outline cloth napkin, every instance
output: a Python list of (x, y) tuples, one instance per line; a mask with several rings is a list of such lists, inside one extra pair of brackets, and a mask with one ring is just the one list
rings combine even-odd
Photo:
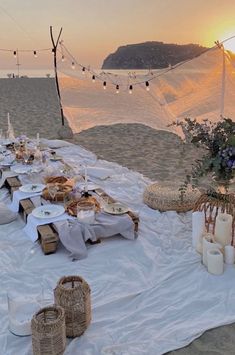
[(114, 172), (113, 169), (104, 168), (100, 167), (87, 167), (87, 172), (88, 176), (89, 176), (102, 180), (104, 180), (113, 175)]
[(128, 215), (114, 216), (105, 213), (97, 214), (95, 223), (90, 225), (82, 223), (75, 219), (68, 221), (63, 222), (55, 223), (60, 239), (65, 248), (71, 253), (70, 256), (73, 260), (82, 259), (87, 257), (87, 250), (85, 242), (89, 239), (95, 242), (99, 237), (106, 238), (119, 234), (127, 239), (133, 240), (136, 238), (136, 234), (134, 231), (134, 223)]
[(7, 178), (11, 177), (15, 177), (19, 174), (12, 172), (14, 171), (3, 171), (2, 174), (0, 181), (0, 188), (4, 185)]
[(19, 190), (15, 191), (14, 190), (13, 197), (12, 201), (9, 206), (8, 206), (10, 210), (14, 212), (18, 212), (19, 210), (19, 206), (20, 200), (21, 200), (37, 196), (39, 196), (43, 193), (41, 192), (37, 192), (39, 193), (32, 192), (26, 193)]
[(73, 219), (74, 218), (70, 216), (66, 213), (63, 214), (57, 217), (47, 218), (37, 218), (30, 214), (27, 219), (27, 223), (23, 230), (26, 234), (31, 240), (33, 242), (35, 242), (38, 238), (38, 233), (37, 228), (38, 226), (47, 224), (54, 223), (60, 221), (64, 221), (69, 219)]

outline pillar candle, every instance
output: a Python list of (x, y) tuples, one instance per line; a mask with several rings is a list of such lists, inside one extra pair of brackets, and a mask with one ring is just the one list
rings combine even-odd
[(207, 266), (207, 252), (208, 250), (217, 249), (219, 250), (223, 248), (222, 247), (221, 244), (215, 242), (214, 237), (211, 233), (210, 233), (203, 235), (203, 253), (202, 260), (204, 265)]
[(200, 241), (203, 234), (205, 230), (205, 216), (204, 212), (201, 212), (197, 211), (192, 213), (192, 243), (193, 247), (197, 249), (197, 246)]
[(224, 249), (225, 259), (225, 263), (228, 264), (234, 264), (235, 258), (235, 251), (234, 247), (230, 245), (226, 245)]
[(39, 133), (37, 133), (36, 140), (36, 145), (39, 146), (40, 141), (39, 137)]
[(215, 228), (215, 240), (219, 243), (224, 247), (226, 245), (230, 245), (232, 240), (232, 217), (230, 214), (224, 213), (219, 213), (216, 219)]
[(207, 251), (207, 256), (208, 272), (215, 275), (219, 275), (223, 274), (224, 267), (223, 262), (223, 255), (220, 250), (216, 249), (212, 249)]
[(88, 186), (87, 175), (87, 168), (85, 165), (85, 192), (89, 191), (88, 190)]

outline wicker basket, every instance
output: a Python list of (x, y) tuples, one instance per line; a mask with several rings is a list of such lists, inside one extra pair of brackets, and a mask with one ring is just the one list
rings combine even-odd
[(232, 229), (232, 245), (234, 245), (235, 229), (235, 194), (224, 194), (216, 192), (206, 193), (201, 196), (195, 204), (194, 208), (194, 212), (197, 211), (203, 211), (205, 215), (205, 223), (206, 231), (214, 234), (215, 229), (216, 218), (220, 210), (223, 214), (225, 212), (233, 216)]
[(33, 355), (61, 355), (64, 353), (66, 345), (65, 315), (63, 308), (54, 305), (43, 308), (36, 313), (33, 317), (31, 323), (32, 335), (32, 339)]
[(91, 308), (90, 291), (90, 287), (84, 279), (79, 276), (65, 276), (60, 279), (54, 291), (55, 303), (59, 305), (64, 308), (65, 312), (66, 331), (66, 335), (73, 338), (82, 335), (87, 328), (90, 323), (91, 319)]
[(162, 212), (167, 211), (186, 212), (192, 210), (194, 207), (195, 203), (198, 199), (201, 194), (198, 189), (193, 189), (189, 185), (182, 199), (179, 190), (179, 185), (172, 184), (168, 183), (155, 183), (150, 185), (145, 189), (143, 197), (144, 203), (153, 209), (158, 210)]

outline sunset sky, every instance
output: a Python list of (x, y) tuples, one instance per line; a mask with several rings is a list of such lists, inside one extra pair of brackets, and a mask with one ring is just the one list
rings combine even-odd
[[(188, 43), (196, 43), (208, 46), (213, 46), (215, 40), (221, 40), (235, 34), (235, 0), (39, 0), (0, 0), (0, 48), (13, 49), (25, 49), (46, 48), (50, 47), (49, 26), (52, 25), (56, 34), (62, 26), (63, 28), (62, 38), (65, 44), (80, 63), (98, 68), (102, 65), (103, 59), (110, 53), (115, 51), (118, 46), (122, 45), (147, 41), (160, 41), (183, 44)], [(6, 68), (15, 64), (11, 54), (0, 52), (0, 68)], [(50, 62), (45, 55), (39, 55), (37, 59), (37, 65), (44, 67), (49, 66)], [(25, 67), (34, 65), (33, 56), (26, 54), (21, 60)]]

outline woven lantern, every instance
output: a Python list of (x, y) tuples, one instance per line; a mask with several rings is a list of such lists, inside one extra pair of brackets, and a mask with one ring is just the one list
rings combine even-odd
[(64, 353), (66, 345), (65, 315), (63, 308), (54, 305), (43, 308), (36, 313), (33, 317), (31, 322), (32, 336), (32, 346), (34, 355), (61, 355)]
[(60, 279), (54, 291), (55, 303), (59, 305), (64, 308), (65, 312), (66, 334), (67, 337), (77, 337), (83, 334), (86, 329), (90, 323), (91, 319), (91, 309), (90, 288), (86, 281), (82, 277), (78, 276), (65, 276)]
[(194, 212), (199, 211), (204, 212), (205, 216), (205, 223), (206, 231), (209, 232), (215, 233), (215, 225), (217, 216), (219, 212), (225, 213), (232, 215), (233, 219), (232, 226), (232, 245), (234, 245), (235, 229), (235, 194), (224, 194), (216, 192), (212, 192), (210, 193), (206, 193), (201, 195), (201, 196), (195, 204), (194, 208)]

